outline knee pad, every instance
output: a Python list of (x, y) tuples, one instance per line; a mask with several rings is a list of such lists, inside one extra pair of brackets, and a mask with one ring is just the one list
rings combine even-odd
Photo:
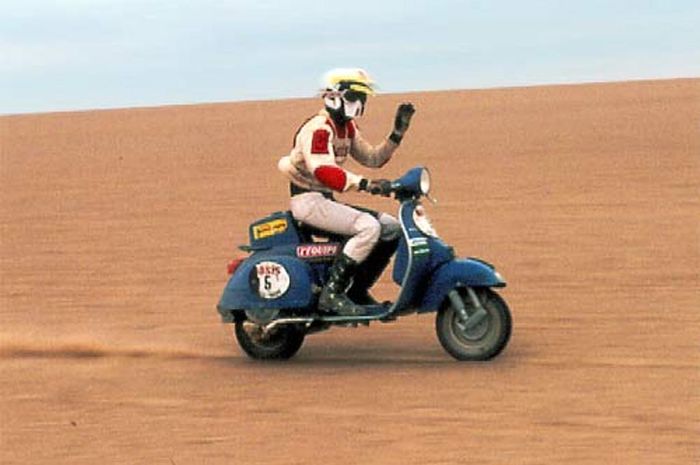
[(381, 226), (381, 230), (380, 241), (392, 241), (399, 238), (401, 235), (401, 225), (396, 218), (392, 216), (385, 213), (381, 213), (378, 219)]
[(393, 241), (399, 238), (401, 234), (401, 225), (397, 224), (381, 224), (381, 231), (380, 240), (384, 242), (388, 242)]

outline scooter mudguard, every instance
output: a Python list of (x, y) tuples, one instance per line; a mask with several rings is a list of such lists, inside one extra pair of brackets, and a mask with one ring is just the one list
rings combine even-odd
[(311, 269), (309, 264), (294, 257), (265, 254), (261, 256), (252, 256), (245, 260), (236, 270), (229, 280), (217, 307), (222, 315), (228, 314), (233, 310), (249, 310), (299, 308), (304, 308), (311, 305), (313, 297), (312, 290)]
[(498, 272), (490, 264), (475, 258), (457, 259), (447, 262), (435, 271), (428, 285), (418, 312), (427, 312), (437, 310), (452, 289), (459, 286), (476, 287), (505, 287), (506, 283)]

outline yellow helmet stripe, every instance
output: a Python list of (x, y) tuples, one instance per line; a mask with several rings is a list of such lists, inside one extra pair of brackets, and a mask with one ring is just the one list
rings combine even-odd
[(373, 88), (369, 85), (362, 83), (355, 83), (357, 82), (350, 84), (349, 89), (367, 94), (368, 95), (375, 95), (375, 92)]

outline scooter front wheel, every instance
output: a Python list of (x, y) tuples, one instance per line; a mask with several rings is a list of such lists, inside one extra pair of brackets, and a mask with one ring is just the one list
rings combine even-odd
[(262, 360), (285, 360), (290, 358), (295, 355), (302, 345), (305, 337), (305, 332), (301, 329), (294, 325), (282, 325), (272, 329), (268, 333), (264, 331), (262, 326), (243, 318), (236, 321), (234, 333), (239, 344), (243, 351), (251, 358)]
[[(436, 319), (436, 330), (437, 336), (443, 348), (454, 358), (461, 361), (479, 361), (488, 360), (498, 355), (506, 346), (510, 338), (512, 323), (510, 311), (504, 300), (493, 291), (487, 288), (474, 290), (486, 314), (478, 323), (471, 327), (467, 327), (460, 313), (448, 298), (438, 313)], [(460, 289), (459, 293), (470, 317), (476, 311), (465, 289)]]

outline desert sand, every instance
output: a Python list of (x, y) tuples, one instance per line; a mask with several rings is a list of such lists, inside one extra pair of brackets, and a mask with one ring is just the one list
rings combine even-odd
[[(501, 464), (700, 464), (700, 78), (657, 81), (388, 95), (374, 97), (360, 125), (366, 137), (377, 142), (389, 132), (396, 104), (410, 99), (419, 110), (399, 152), (380, 174), (354, 165), (348, 168), (373, 177), (394, 177), (420, 163), (431, 168), (438, 205), (427, 207), (439, 234), (463, 256), (477, 256), (496, 264), (510, 285), (501, 292), (513, 310), (514, 330), (510, 344), (498, 358), (488, 363), (458, 363), (445, 354), (434, 335), (434, 314), (407, 317), (391, 324), (334, 330), (308, 337), (298, 356), (286, 363), (254, 363), (240, 352), (227, 325), (221, 323), (215, 307), (227, 279), (226, 265), (247, 238), (247, 224), (267, 213), (288, 208), (287, 185), (275, 168), (300, 123), (320, 107), (315, 99), (6, 116), (0, 117), (1, 269), (0, 306), (0, 464), (14, 464)], [(394, 213), (395, 202), (353, 194), (343, 198)], [(386, 274), (376, 292), (388, 299), (397, 289)]]

